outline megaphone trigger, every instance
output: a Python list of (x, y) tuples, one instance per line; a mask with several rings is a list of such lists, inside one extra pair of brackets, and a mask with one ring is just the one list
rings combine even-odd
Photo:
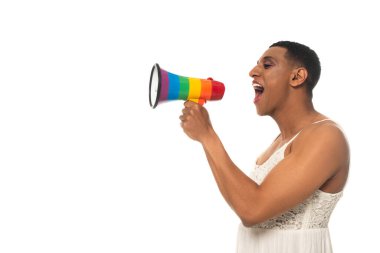
[(193, 99), (191, 98), (187, 100), (200, 104), (198, 105), (203, 105), (207, 102), (206, 101), (205, 99)]

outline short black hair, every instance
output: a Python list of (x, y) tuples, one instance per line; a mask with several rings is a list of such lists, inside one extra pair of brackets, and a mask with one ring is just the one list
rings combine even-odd
[(280, 41), (272, 44), (270, 47), (279, 47), (286, 48), (287, 50), (286, 56), (289, 60), (293, 61), (301, 67), (305, 67), (308, 72), (308, 76), (305, 82), (308, 93), (312, 97), (313, 94), (312, 91), (316, 85), (319, 80), (321, 72), (321, 67), (318, 55), (311, 49), (307, 46), (296, 42), (288, 41)]

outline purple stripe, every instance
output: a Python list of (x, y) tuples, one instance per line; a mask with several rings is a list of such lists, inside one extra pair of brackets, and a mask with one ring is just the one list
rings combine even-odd
[(168, 76), (168, 72), (162, 69), (161, 70), (161, 91), (159, 101), (163, 101), (168, 99), (169, 80)]

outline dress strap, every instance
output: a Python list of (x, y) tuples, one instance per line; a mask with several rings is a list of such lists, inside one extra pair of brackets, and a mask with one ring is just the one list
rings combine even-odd
[(330, 120), (331, 122), (331, 119), (327, 118), (325, 119), (319, 120), (312, 123), (310, 124), (315, 124), (325, 121)]
[(287, 143), (284, 143), (286, 144), (282, 146), (286, 146), (284, 147), (288, 146), (288, 144), (292, 142), (302, 131), (301, 129), (297, 134), (292, 137)]
[[(282, 146), (284, 147), (287, 147), (289, 143), (290, 143), (301, 133), (304, 128), (302, 129), (296, 134), (286, 143)], [(330, 120), (332, 119), (327, 118), (325, 119), (319, 120), (312, 123), (310, 124), (315, 124), (325, 121)]]

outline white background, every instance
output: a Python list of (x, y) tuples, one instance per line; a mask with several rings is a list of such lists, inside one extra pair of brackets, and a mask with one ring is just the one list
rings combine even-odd
[(95, 1), (0, 1), (0, 252), (234, 252), (238, 219), (219, 193), (200, 145), (187, 138), (180, 127), (178, 118), (182, 109), (182, 101), (161, 104), (154, 111), (148, 104), (148, 85), (151, 68), (156, 61), (166, 70), (180, 75), (203, 78), (212, 77), (226, 84), (226, 92), (223, 101), (206, 103), (215, 128), (233, 160), (245, 173), (251, 169), (256, 158), (279, 132), (271, 118), (257, 116), (253, 102), (253, 93), (248, 72), (271, 43), (281, 40), (294, 40), (308, 45), (319, 54), (322, 65), (322, 76), (315, 90), (314, 100), (316, 108), (342, 125), (350, 142), (352, 155), (351, 173), (344, 195), (331, 217), (330, 228), (335, 252), (378, 252), (378, 216), (379, 168), (377, 147), (379, 142), (378, 101), (379, 48), (378, 25), (380, 19), (374, 1), (186, 1)]

